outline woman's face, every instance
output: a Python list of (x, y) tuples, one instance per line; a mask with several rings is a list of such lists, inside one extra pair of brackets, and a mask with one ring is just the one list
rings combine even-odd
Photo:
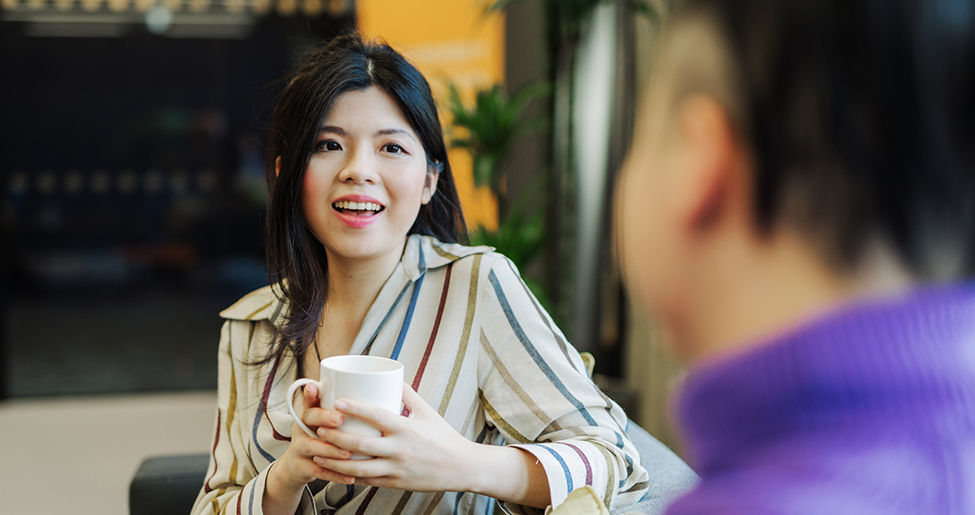
[(408, 232), (415, 220), (421, 205), (429, 201), (436, 187), (436, 175), (430, 172), (423, 146), (393, 98), (378, 88), (370, 87), (363, 90), (346, 92), (340, 95), (323, 121), (303, 181), (301, 196), (302, 211), (308, 227), (325, 248), (329, 258), (373, 259), (380, 258), (399, 259)]

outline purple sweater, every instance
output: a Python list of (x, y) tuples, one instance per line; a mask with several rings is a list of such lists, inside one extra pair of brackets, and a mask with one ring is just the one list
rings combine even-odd
[(894, 299), (856, 301), (814, 317), (762, 343), (697, 365), (682, 384), (676, 409), (690, 462), (703, 479), (697, 488), (671, 506), (668, 515), (728, 513), (743, 514), (975, 514), (975, 283), (920, 288)]

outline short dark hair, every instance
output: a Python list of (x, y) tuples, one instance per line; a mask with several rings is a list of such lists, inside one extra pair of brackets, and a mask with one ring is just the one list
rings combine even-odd
[(741, 93), (742, 131), (752, 145), (756, 164), (755, 193), (756, 219), (766, 234), (784, 218), (812, 236), (836, 265), (854, 267), (872, 241), (879, 239), (893, 249), (907, 268), (919, 278), (941, 279), (973, 274), (975, 210), (975, 5), (967, 0), (685, 0), (677, 19), (700, 14), (710, 21), (729, 47)]
[[(288, 350), (300, 358), (314, 341), (327, 296), (328, 265), (324, 248), (307, 227), (301, 209), (301, 186), (321, 124), (337, 98), (345, 92), (377, 87), (390, 95), (397, 103), (421, 142), (431, 170), (439, 173), (436, 190), (430, 201), (422, 206), (408, 234), (426, 234), (447, 242), (466, 241), (466, 227), (453, 177), (437, 109), (428, 83), (415, 67), (383, 41), (364, 41), (358, 33), (351, 33), (336, 38), (311, 54), (288, 81), (277, 102), (267, 137), (266, 172), (269, 189), (267, 205), (266, 250), (271, 283), (288, 304), (288, 311), (264, 363)], [(280, 156), (280, 172), (276, 172), (276, 161)]]

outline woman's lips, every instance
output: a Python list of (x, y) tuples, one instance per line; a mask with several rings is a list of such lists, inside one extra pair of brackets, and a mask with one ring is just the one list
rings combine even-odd
[(340, 221), (347, 226), (353, 228), (363, 228), (371, 224), (378, 219), (386, 207), (371, 197), (348, 195), (350, 196), (343, 197), (332, 203), (333, 210)]
[(351, 228), (363, 228), (369, 226), (381, 216), (381, 213), (371, 212), (354, 212), (334, 210), (335, 214), (339, 221)]

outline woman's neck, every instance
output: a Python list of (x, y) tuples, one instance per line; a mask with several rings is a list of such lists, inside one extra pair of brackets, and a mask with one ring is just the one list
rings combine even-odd
[(352, 258), (344, 258), (327, 252), (328, 266), (328, 295), (326, 307), (326, 313), (339, 316), (346, 320), (360, 323), (378, 295), (381, 289), (401, 259), (402, 251), (370, 259)]

